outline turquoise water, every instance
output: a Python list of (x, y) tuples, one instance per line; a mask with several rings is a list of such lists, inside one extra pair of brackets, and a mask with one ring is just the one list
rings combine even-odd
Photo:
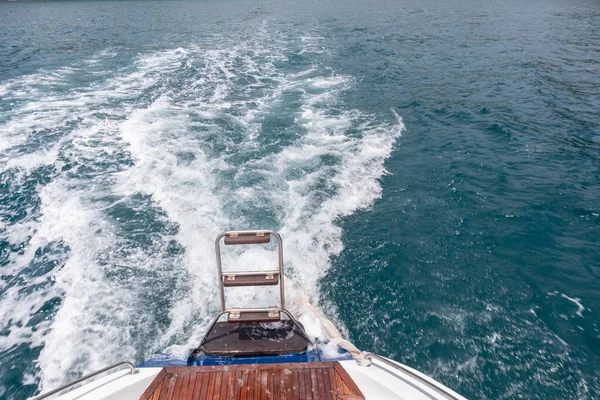
[[(199, 341), (212, 314), (218, 309), (212, 240), (222, 229), (267, 227), (279, 230), (284, 236), (287, 271), (295, 283), (294, 290), (306, 294), (340, 325), (359, 348), (383, 354), (421, 370), (471, 399), (594, 399), (600, 397), (600, 171), (600, 10), (594, 1), (483, 4), (475, 1), (283, 2), (224, 1), (173, 1), (0, 3), (0, 307), (0, 399), (21, 399), (122, 359), (139, 362), (159, 352), (182, 356)], [(248, 250), (229, 255), (247, 263), (266, 263), (268, 251)], [(269, 294), (241, 291), (227, 298), (233, 302), (268, 302)]]

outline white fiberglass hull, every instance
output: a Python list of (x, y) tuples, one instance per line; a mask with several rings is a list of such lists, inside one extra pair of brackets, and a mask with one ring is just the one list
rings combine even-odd
[[(372, 360), (372, 365), (367, 367), (358, 365), (354, 360), (341, 361), (340, 363), (362, 392), (366, 400), (398, 400), (402, 399), (419, 400), (440, 400), (444, 399), (465, 400), (465, 398), (425, 375), (409, 367), (391, 360), (378, 357)], [(71, 391), (56, 398), (60, 400), (138, 400), (163, 368), (138, 368), (137, 373), (132, 374), (127, 370), (116, 372)], [(287, 397), (283, 396), (278, 398), (284, 399)]]

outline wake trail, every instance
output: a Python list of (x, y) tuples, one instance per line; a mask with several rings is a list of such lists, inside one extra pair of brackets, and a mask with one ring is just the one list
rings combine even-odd
[[(93, 86), (27, 101), (3, 123), (11, 143), (0, 150), (5, 182), (16, 187), (47, 168), (47, 179), (29, 194), (39, 206), (22, 218), (3, 218), (0, 233), (6, 242), (23, 249), (1, 268), (15, 278), (1, 290), (0, 317), (9, 334), (0, 341), (0, 352), (24, 344), (39, 350), (34, 370), (30, 368), (28, 382), (39, 382), (46, 389), (121, 359), (142, 360), (161, 351), (183, 357), (199, 340), (218, 305), (213, 239), (219, 232), (231, 229), (271, 228), (283, 233), (286, 271), (300, 292), (314, 302), (319, 302), (318, 281), (327, 272), (331, 257), (343, 249), (338, 219), (370, 206), (381, 194), (380, 178), (385, 174), (384, 162), (404, 128), (400, 117), (390, 112), (376, 116), (347, 107), (342, 98), (353, 87), (353, 77), (338, 75), (315, 61), (323, 38), (306, 36), (300, 41), (275, 37), (265, 30), (253, 40), (187, 47), (141, 55), (127, 70), (103, 78)], [(267, 266), (275, 261), (272, 249), (254, 248), (229, 251), (224, 256), (225, 265)], [(269, 304), (271, 293), (243, 289), (228, 295), (228, 302)], [(32, 85), (24, 79), (1, 87), (4, 92), (26, 97)], [(56, 126), (57, 134), (47, 136), (46, 145), (36, 147), (31, 143), (39, 127)], [(35, 263), (47, 265), (33, 274), (26, 271)], [(69, 79), (68, 74), (59, 75), (53, 86)], [(290, 69), (289, 58), (303, 58)], [(37, 320), (42, 309), (47, 319)]]

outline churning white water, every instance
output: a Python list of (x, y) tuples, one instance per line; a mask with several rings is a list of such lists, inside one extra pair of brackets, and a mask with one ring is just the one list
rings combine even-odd
[[(230, 229), (270, 228), (279, 231), (284, 239), (286, 270), (299, 291), (315, 302), (319, 301), (318, 281), (327, 271), (330, 257), (342, 251), (341, 232), (335, 220), (368, 206), (382, 193), (378, 180), (385, 173), (384, 164), (404, 126), (396, 114), (374, 116), (345, 106), (343, 95), (353, 87), (353, 79), (311, 62), (307, 55), (323, 50), (318, 37), (303, 37), (295, 41), (262, 33), (252, 40), (191, 46), (139, 55), (134, 62), (117, 71), (103, 70), (103, 61), (117, 54), (106, 50), (78, 65), (6, 82), (0, 88), (3, 98), (14, 98), (16, 108), (3, 112), (0, 124), (0, 166), (7, 172), (4, 184), (26, 191), (36, 202), (25, 217), (11, 222), (9, 213), (1, 220), (0, 235), (19, 251), (13, 252), (2, 274), (13, 276), (0, 299), (0, 320), (8, 334), (0, 337), (0, 350), (22, 345), (42, 351), (25, 379), (29, 382), (40, 380), (45, 389), (84, 373), (124, 359), (140, 361), (154, 354), (166, 352), (181, 357), (198, 343), (211, 316), (219, 308), (213, 242), (219, 232)], [(224, 261), (231, 269), (262, 268), (276, 261), (272, 248), (247, 247), (226, 251)], [(232, 291), (227, 300), (233, 304), (269, 304), (274, 293), (246, 289)], [(92, 83), (68, 89), (66, 84), (77, 72), (93, 75)], [(293, 57), (306, 57), (294, 68), (285, 68)], [(38, 173), (48, 177), (41, 183), (27, 185)]]

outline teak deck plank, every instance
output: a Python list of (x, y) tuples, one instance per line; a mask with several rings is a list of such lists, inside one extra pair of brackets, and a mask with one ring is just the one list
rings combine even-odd
[(162, 369), (143, 394), (141, 398), (145, 398), (154, 400), (158, 398), (155, 392), (158, 391), (159, 393), (162, 388), (164, 379), (167, 374), (165, 370)]
[(172, 399), (177, 399), (181, 398), (180, 394), (182, 385), (182, 382), (184, 378), (184, 375), (180, 375), (179, 377), (178, 375), (175, 381), (175, 385)]
[(209, 375), (208, 386), (206, 396), (207, 400), (211, 400), (215, 385), (215, 381), (218, 373), (214, 373)]
[(298, 393), (299, 391), (299, 398), (303, 400), (308, 398), (307, 397), (305, 393), (305, 374), (303, 370), (297, 370), (298, 374), (299, 388)]
[(292, 370), (292, 383), (291, 387), (288, 387), (288, 391), (290, 392), (292, 400), (298, 400), (298, 391), (299, 387), (298, 376), (298, 371), (296, 370)]
[(314, 399), (318, 399), (319, 398), (317, 381), (315, 369), (310, 369), (310, 384), (311, 384), (310, 388), (312, 395), (311, 397)]
[(152, 396), (152, 400), (158, 400), (159, 398), (161, 389), (163, 384), (162, 385), (162, 381), (158, 386), (159, 387), (155, 388), (154, 395)]
[(320, 362), (313, 363), (263, 364), (229, 365), (202, 367), (166, 367), (162, 369), (140, 398), (140, 400), (305, 400), (364, 399), (364, 395), (349, 375), (338, 362)]
[(200, 400), (201, 396), (202, 384), (202, 379), (201, 374), (194, 374), (194, 386), (193, 399), (196, 400)]
[(343, 367), (338, 362), (334, 367), (336, 374), (340, 376), (344, 382), (345, 386), (347, 386), (348, 390), (349, 390), (347, 394), (356, 394), (361, 393), (360, 390), (356, 384)]
[(326, 372), (327, 376), (326, 379), (329, 379), (329, 383), (330, 387), (333, 392), (339, 393), (336, 389), (337, 387), (335, 379), (335, 371), (332, 367), (332, 369), (328, 369)]
[(216, 372), (215, 375), (215, 384), (211, 399), (214, 400), (218, 400), (220, 396), (221, 385), (223, 374), (222, 372)]
[(229, 375), (227, 373), (223, 372), (222, 374), (221, 385), (220, 397), (217, 398), (220, 399), (226, 399), (227, 397), (227, 391), (229, 379)]

